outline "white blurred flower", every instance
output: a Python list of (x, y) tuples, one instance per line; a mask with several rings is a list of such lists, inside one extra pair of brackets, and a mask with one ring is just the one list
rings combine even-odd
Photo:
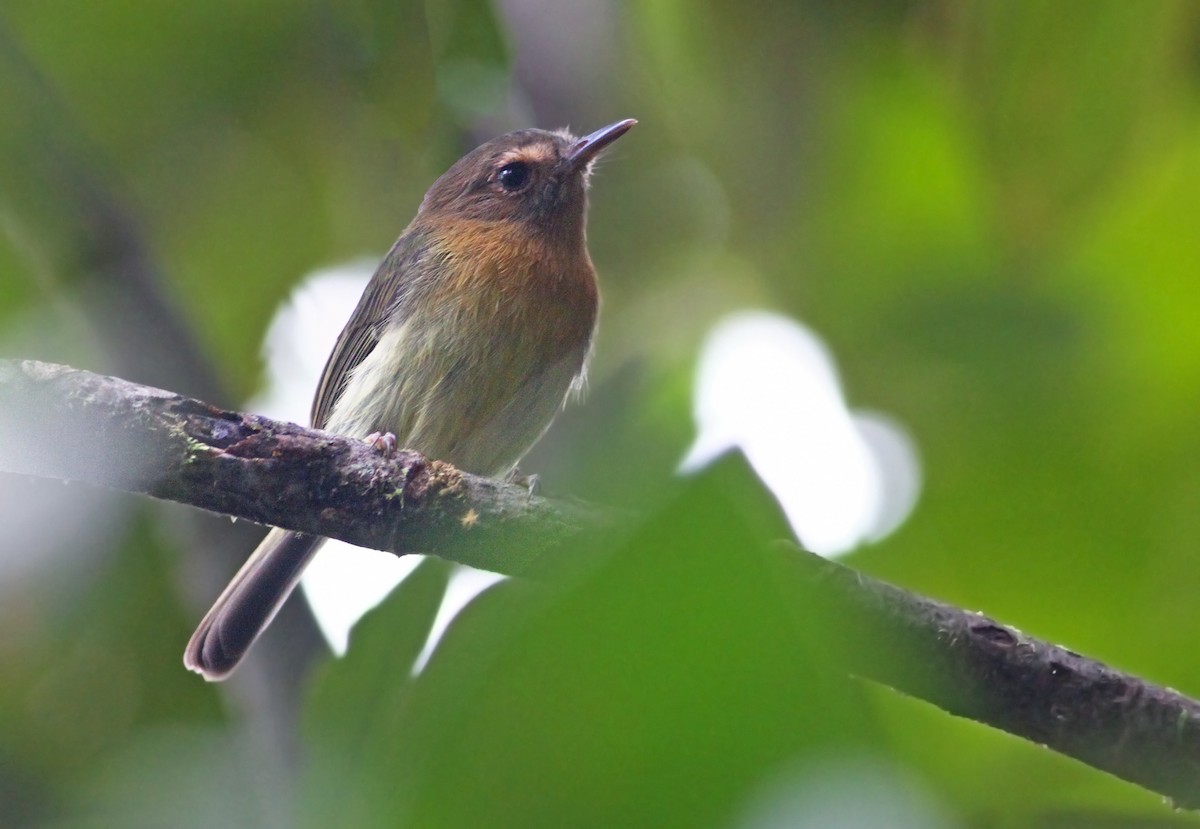
[(740, 312), (724, 318), (710, 331), (699, 360), (693, 402), (699, 435), (681, 465), (682, 472), (696, 471), (730, 448), (739, 447), (767, 487), (775, 494), (799, 539), (810, 550), (827, 556), (843, 553), (866, 541), (879, 539), (899, 525), (913, 508), (920, 486), (919, 464), (913, 444), (898, 423), (883, 414), (851, 411), (845, 403), (832, 356), (822, 341), (808, 329), (788, 317), (768, 312)]

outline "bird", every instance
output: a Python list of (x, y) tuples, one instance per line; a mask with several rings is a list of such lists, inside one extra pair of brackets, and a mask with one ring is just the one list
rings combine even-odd
[[(598, 155), (637, 123), (625, 118), (579, 138), (564, 130), (524, 129), (489, 140), (463, 156), (430, 186), (413, 218), (377, 268), (329, 355), (312, 403), (311, 426), (370, 441), (386, 450), (393, 443), (484, 477), (509, 475), (567, 402), (582, 387), (597, 325), (600, 295), (586, 240), (587, 188)], [(228, 678), (286, 600), (325, 538), (273, 527), (217, 599), (185, 646), (184, 665), (211, 682)]]

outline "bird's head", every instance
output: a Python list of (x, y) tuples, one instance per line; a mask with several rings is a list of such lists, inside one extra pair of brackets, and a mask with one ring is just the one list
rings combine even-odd
[(635, 120), (626, 118), (579, 139), (565, 130), (550, 131), (530, 129), (509, 133), (486, 142), (460, 159), (431, 186), (422, 203), (420, 212), (427, 219), (439, 217), (488, 221), (513, 221), (527, 223), (548, 233), (567, 233), (582, 229), (586, 207), (586, 187), (592, 165), (600, 152), (636, 124)]

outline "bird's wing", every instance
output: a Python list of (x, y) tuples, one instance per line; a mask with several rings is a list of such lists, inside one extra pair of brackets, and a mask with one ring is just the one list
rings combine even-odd
[(327, 361), (313, 401), (311, 413), (311, 423), (314, 428), (324, 428), (337, 401), (343, 393), (350, 374), (374, 349), (408, 286), (424, 251), (418, 239), (406, 234), (394, 246), (372, 277), (359, 302), (339, 336)]

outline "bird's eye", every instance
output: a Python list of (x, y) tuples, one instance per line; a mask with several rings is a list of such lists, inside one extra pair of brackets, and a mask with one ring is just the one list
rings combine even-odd
[(524, 188), (529, 182), (532, 176), (532, 172), (529, 164), (518, 161), (513, 161), (500, 168), (496, 175), (496, 179), (502, 188), (509, 192), (515, 192)]

